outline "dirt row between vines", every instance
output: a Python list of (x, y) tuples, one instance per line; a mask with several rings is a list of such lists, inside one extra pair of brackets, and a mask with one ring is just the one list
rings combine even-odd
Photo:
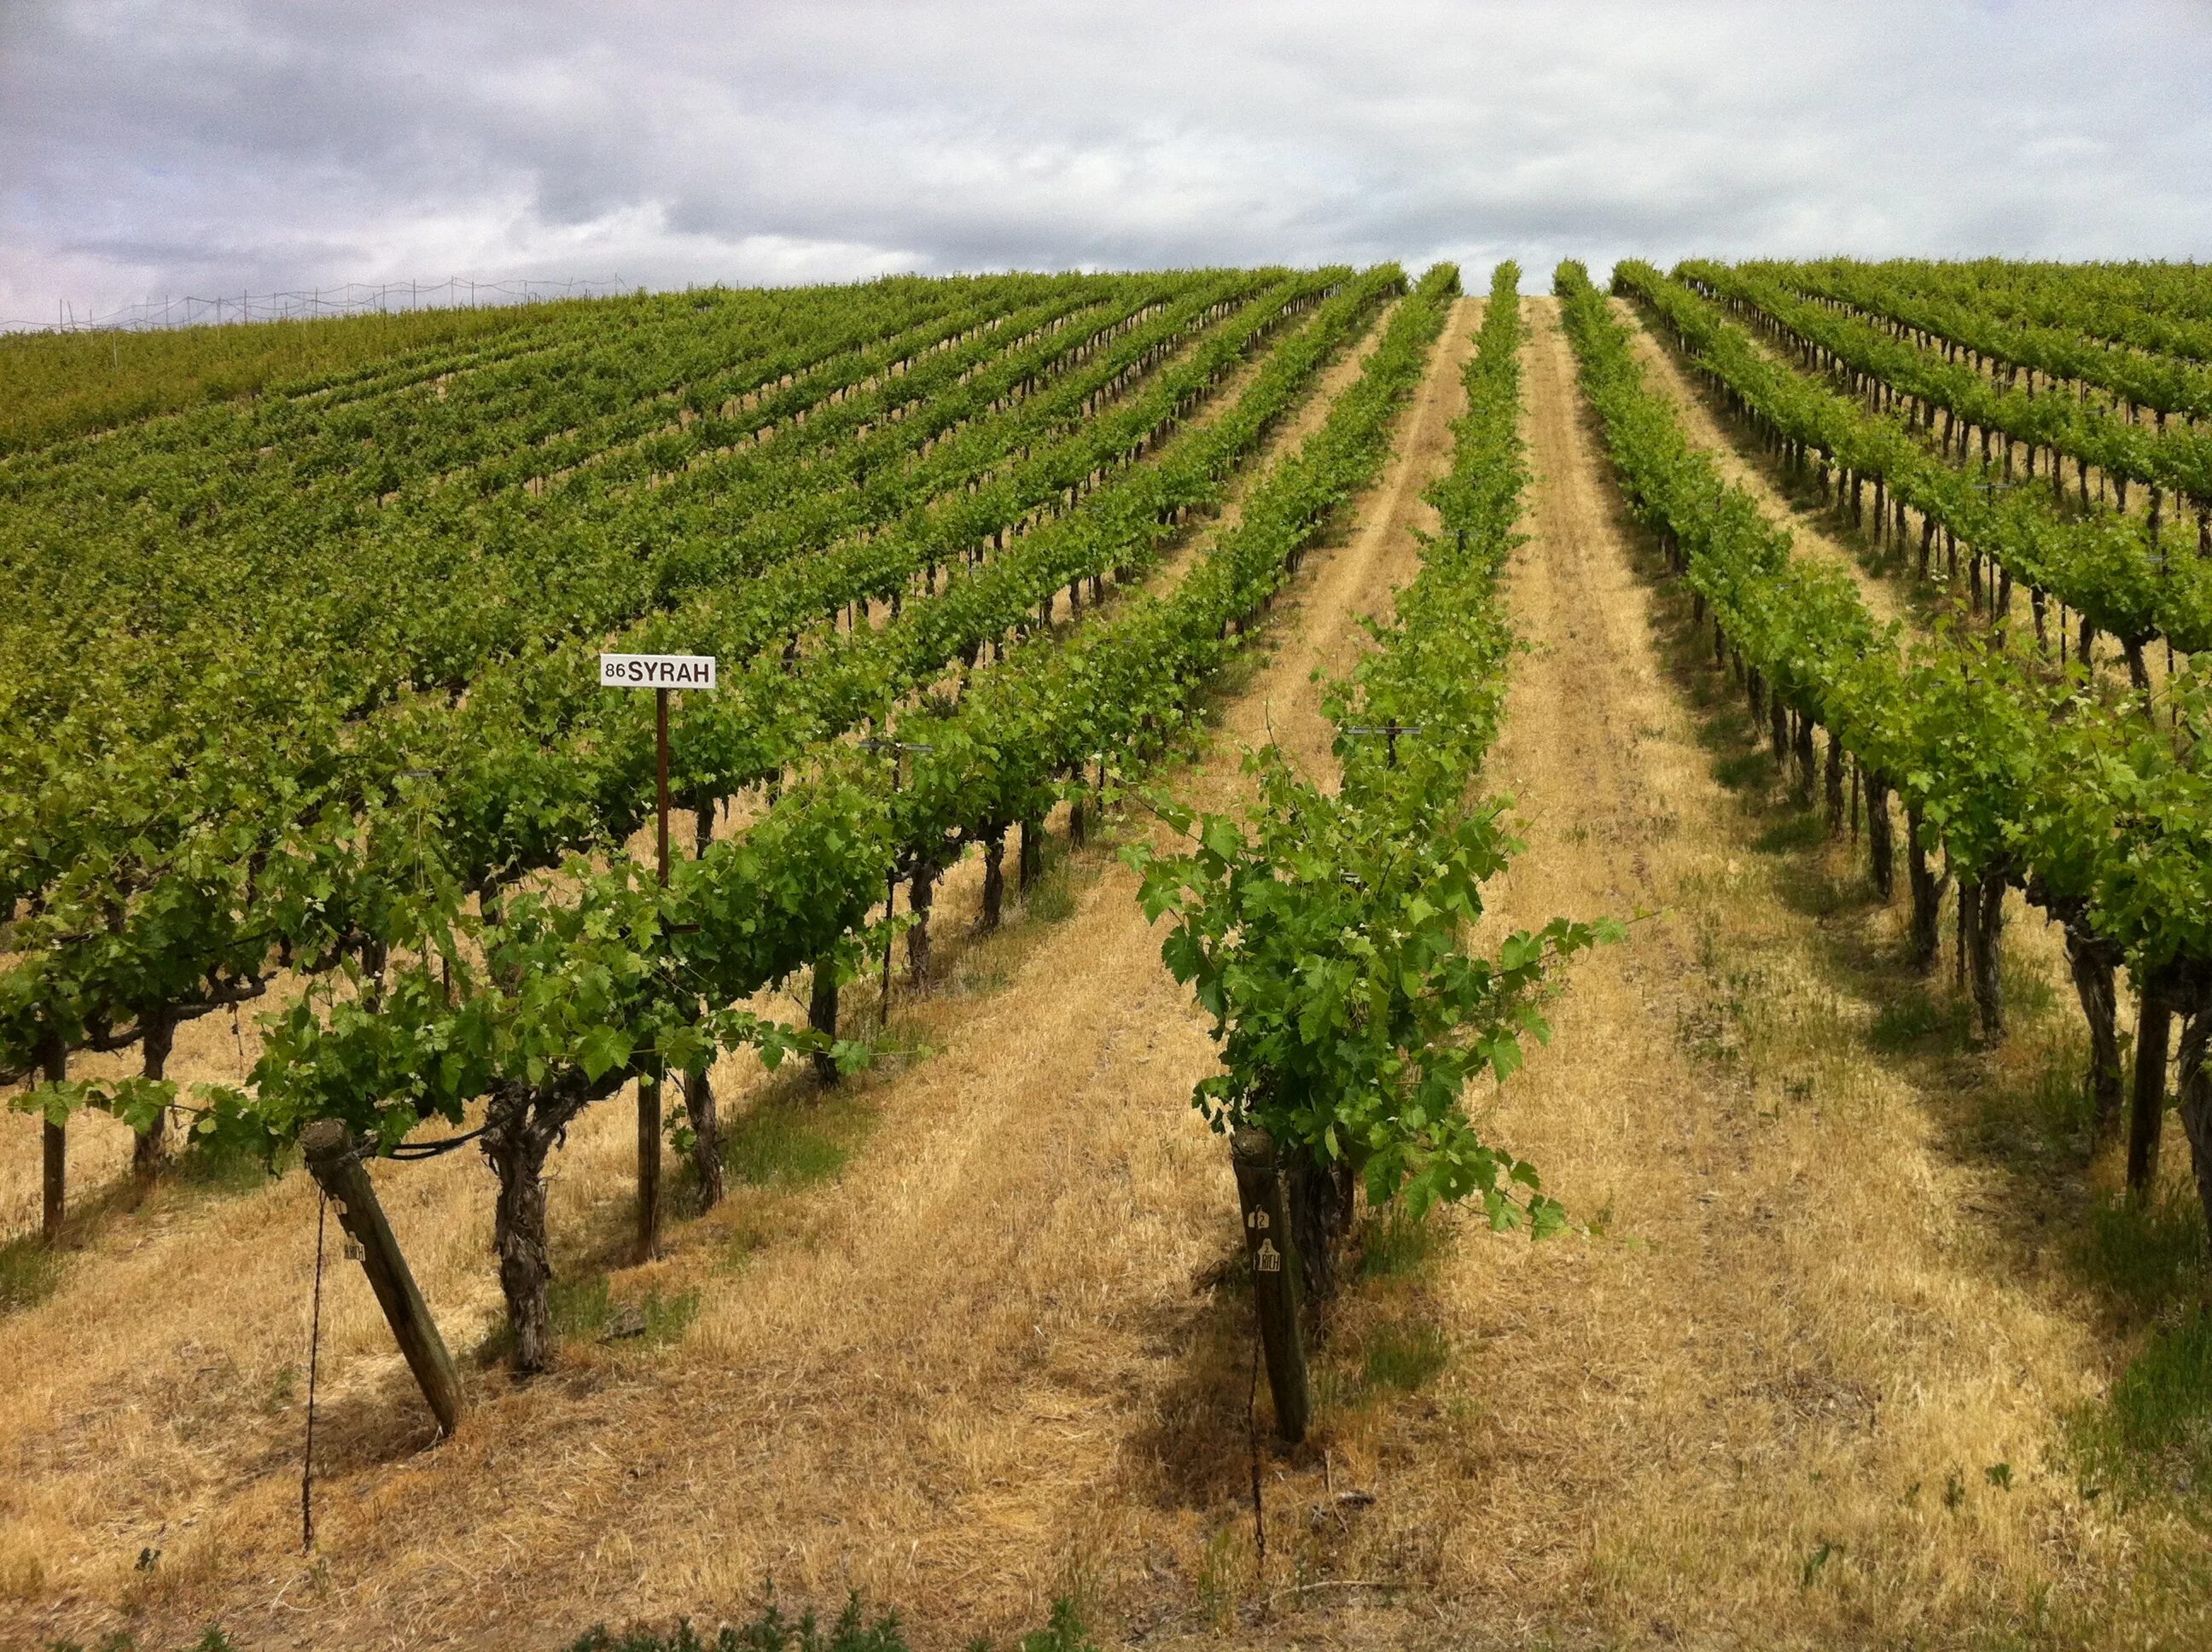
[[(1901, 623), (1908, 636), (1926, 625), (1929, 615), (1914, 600), (1938, 588), (1921, 586), (1908, 572), (1885, 578), (1868, 567), (1871, 547), (1850, 536), (1827, 509), (1794, 498), (1783, 488), (1778, 466), (1753, 447), (1713, 396), (1705, 392), (1671, 350), (1644, 325), (1626, 300), (1614, 300), (1615, 308), (1634, 329), (1637, 353), (1648, 369), (1653, 385), (1673, 401), (1692, 439), (1714, 457), (1725, 477), (1750, 494), (1771, 519), (1789, 527), (1796, 552), (1847, 574), (1877, 623)], [(2005, 942), (2013, 962), (2070, 995), (2062, 930), (2014, 890), (2005, 899)], [(1955, 895), (1948, 904), (1942, 930), (1948, 949), (1940, 968), (1955, 967)], [(2123, 982), (2123, 1015), (2132, 1016), (2132, 995)], [(1901, 934), (1906, 905), (1901, 900), (1892, 916)], [(1895, 810), (1900, 844), (1904, 817), (1900, 805)]]
[[(1419, 1492), (1347, 1566), (1419, 1556), (1468, 1644), (1978, 1645), (2039, 1621), (2062, 1643), (2134, 1643), (2172, 1606), (2129, 1602), (2130, 1565), (2171, 1533), (2083, 1497), (2061, 1450), (2065, 1418), (2110, 1376), (2092, 1304), (2064, 1266), (2063, 1234), (2004, 1218), (2021, 1192), (1955, 1105), (1955, 1068), (1883, 1046), (1883, 1011), (1911, 993), (1848, 848), (1807, 844), (1678, 598), (1612, 489), (1552, 302), (1534, 302), (1527, 395), (1539, 484), (1508, 599), (1534, 654), (1520, 665), (1489, 779), (1516, 798), (1529, 847), (1492, 890), (1492, 926), (1646, 909), (1628, 941), (1579, 967), (1553, 1017), (1556, 1039), (1499, 1093), (1496, 1128), (1595, 1233), (1553, 1245), (1468, 1233), (1407, 1311), (1428, 1315), (1455, 1351), (1425, 1427), (1393, 1430), (1399, 1472)], [(1686, 414), (1740, 481), (1753, 477), (1674, 378)]]
[[(787, 1593), (832, 1601), (852, 1582), (959, 1643), (972, 1628), (1034, 1624), (1052, 1596), (1170, 1565), (1195, 1575), (1237, 1475), (1188, 1488), (1184, 1430), (1209, 1446), (1241, 1437), (1242, 1389), (1191, 1374), (1194, 1327), (1219, 1316), (1206, 1279), (1234, 1245), (1225, 1159), (1188, 1102), (1212, 1048), (1188, 998), (1164, 974), (1126, 870), (1096, 853), (1071, 878), (1072, 914), (982, 948), (984, 969), (952, 968), (952, 991), (908, 1007), (894, 1030), (938, 1049), (821, 1104), (793, 1082), (764, 1085), (751, 1103), (852, 1157), (827, 1186), (743, 1188), (715, 1215), (678, 1229), (667, 1260), (617, 1275), (617, 1297), (688, 1303), (690, 1327), (665, 1346), (647, 1337), (573, 1347), (562, 1374), (519, 1391), (494, 1370), (472, 1378), (477, 1409), (456, 1440), (430, 1449), (420, 1407), (356, 1269), (335, 1267), (326, 1285), (317, 1564), (297, 1556), (297, 1460), (314, 1206), (303, 1180), (112, 1225), (52, 1300), (0, 1326), (11, 1368), (26, 1373), (0, 1423), (6, 1485), (0, 1559), (0, 1633), (91, 1635), (125, 1606), (153, 1642), (220, 1618), (247, 1644), (546, 1644), (596, 1618), (737, 1611), (770, 1575)], [(1411, 564), (1419, 488), (1443, 467), (1476, 311), (1464, 305), (1409, 416), (1403, 453), (1346, 544), (1316, 560), (1274, 627), (1287, 643), (1233, 701), (1215, 750), (1186, 780), (1196, 794), (1237, 791), (1236, 743), (1315, 698), (1304, 679), (1316, 655), (1337, 658)], [(455, 1347), (470, 1351), (498, 1321), (487, 1175), (471, 1153), (379, 1173), (392, 1221)], [(629, 1224), (630, 1127), (620, 1105), (595, 1109), (557, 1158), (554, 1224), (564, 1274), (587, 1278), (618, 1253)]]

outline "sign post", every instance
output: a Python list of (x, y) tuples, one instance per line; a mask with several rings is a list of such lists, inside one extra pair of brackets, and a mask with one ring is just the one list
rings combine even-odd
[[(893, 918), (897, 880), (897, 868), (895, 858), (886, 874), (885, 936), (878, 1021), (879, 1029), (888, 1029), (892, 975), (891, 938), (888, 932)], [(863, 750), (890, 751), (892, 762), (892, 796), (896, 799), (900, 789), (900, 762), (903, 752), (929, 752), (935, 749), (930, 744), (873, 738), (859, 742)]]
[[(606, 688), (653, 688), (656, 692), (657, 876), (664, 888), (670, 879), (669, 822), (670, 805), (669, 696), (672, 689), (714, 689), (718, 685), (715, 656), (601, 653), (599, 684)], [(659, 1225), (663, 1072), (657, 1068), (639, 1077), (637, 1109), (638, 1184), (638, 1240), (641, 1260), (649, 1260), (657, 1251)]]

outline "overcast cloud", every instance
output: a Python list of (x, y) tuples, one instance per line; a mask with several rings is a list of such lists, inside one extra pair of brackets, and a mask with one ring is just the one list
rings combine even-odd
[(1510, 254), (1541, 276), (1557, 258), (1781, 252), (2212, 257), (2212, 8), (2202, 3), (1445, 3), (1441, 0), (1091, 0), (1085, 5), (539, 0), (526, 6), (441, 0), (0, 0), (0, 319), (172, 294), (328, 287), (350, 280), (609, 276), (642, 285), (843, 278), (888, 271), (1458, 258), (1475, 274)]

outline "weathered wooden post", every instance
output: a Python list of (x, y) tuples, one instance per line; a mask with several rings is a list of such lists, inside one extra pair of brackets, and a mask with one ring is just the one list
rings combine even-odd
[(1235, 1131), (1231, 1143), (1232, 1158), (1252, 1278), (1255, 1302), (1279, 1436), (1291, 1444), (1304, 1441), (1311, 1417), (1310, 1384), (1302, 1339), (1300, 1273), (1274, 1143), (1267, 1131), (1249, 1127)]
[(338, 1121), (320, 1120), (308, 1125), (301, 1138), (307, 1169), (335, 1206), (343, 1231), (361, 1248), (362, 1266), (395, 1338), (445, 1435), (453, 1433), (464, 1406), (457, 1370), (398, 1247), (347, 1127)]
[(660, 1190), (662, 1163), (663, 1097), (661, 1062), (656, 1055), (637, 1078), (636, 1133), (637, 1157), (636, 1218), (639, 1261), (651, 1260), (657, 1253), (660, 1224)]
[[(42, 1119), (42, 1242), (50, 1248), (58, 1244), (66, 1212), (67, 1147), (66, 1127), (49, 1116)], [(59, 1034), (48, 1034), (42, 1054), (42, 1077), (48, 1084), (61, 1084), (67, 1078), (67, 1048)]]

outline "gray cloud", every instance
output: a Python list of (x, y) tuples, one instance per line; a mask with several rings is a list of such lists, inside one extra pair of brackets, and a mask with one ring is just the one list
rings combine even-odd
[(262, 290), (417, 276), (617, 276), (646, 285), (848, 277), (884, 270), (1458, 257), (1478, 269), (1509, 253), (1541, 274), (1558, 256), (1821, 252), (2212, 256), (2211, 133), (2201, 91), (2212, 68), (2212, 16), (2202, 4), (1686, 3), (1123, 0), (1082, 9), (939, 0), (911, 3), (569, 0), (381, 6), (317, 1), (0, 0), (0, 317), (175, 292)]

